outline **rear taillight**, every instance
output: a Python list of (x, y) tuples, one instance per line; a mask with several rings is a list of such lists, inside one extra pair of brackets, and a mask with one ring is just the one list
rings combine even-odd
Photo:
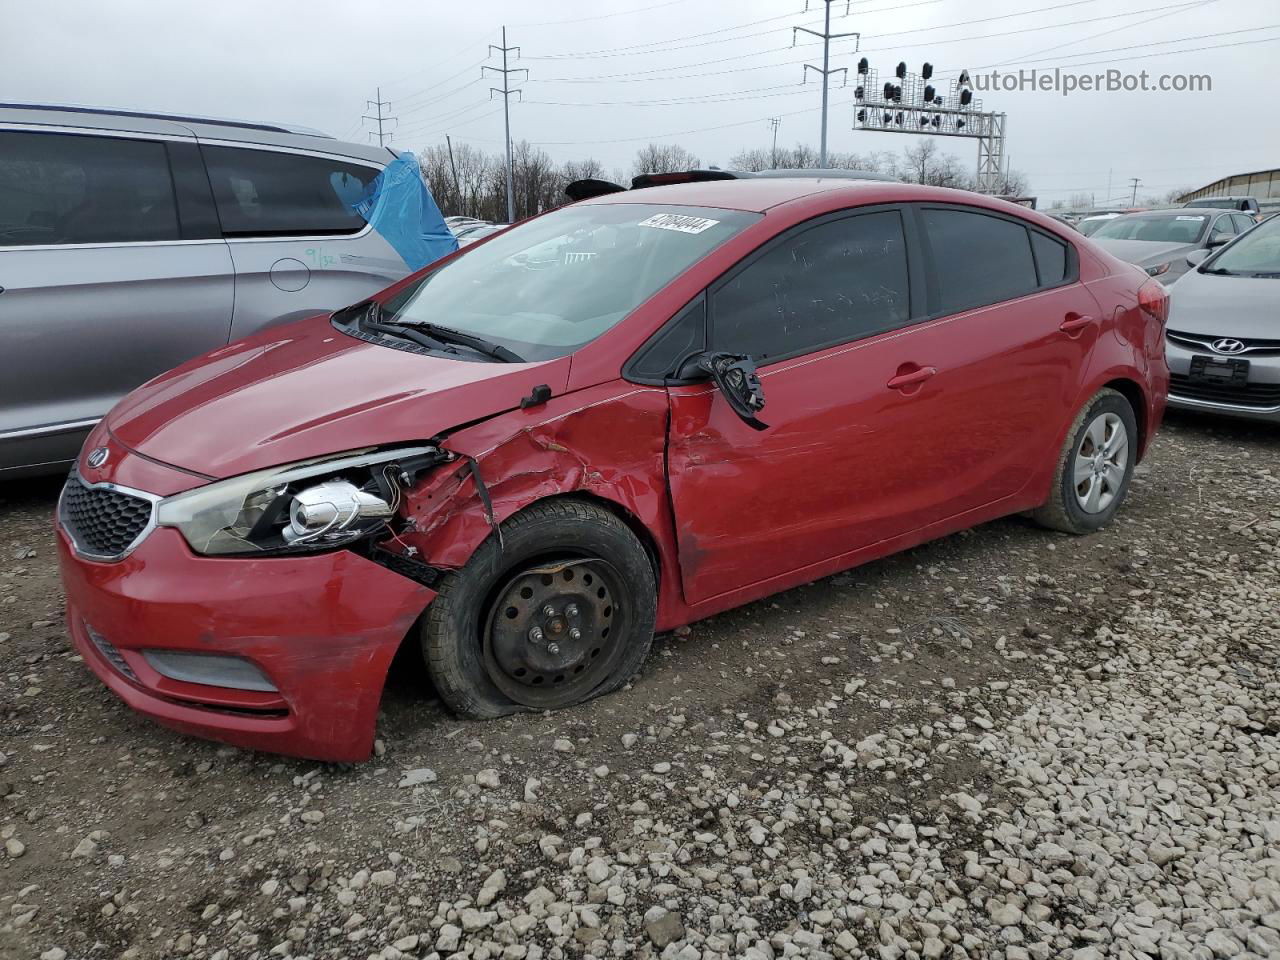
[(1169, 301), (1167, 291), (1164, 285), (1154, 280), (1148, 280), (1140, 288), (1138, 292), (1138, 303), (1141, 310), (1162, 325), (1167, 322)]

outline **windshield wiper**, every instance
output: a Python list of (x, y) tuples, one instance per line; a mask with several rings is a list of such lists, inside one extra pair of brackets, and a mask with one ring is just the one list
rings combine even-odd
[(497, 360), (510, 363), (525, 363), (524, 358), (505, 347), (476, 336), (427, 322), (414, 322), (403, 324), (395, 324), (397, 331), (421, 331), (430, 337), (440, 342), (464, 346)]
[(1219, 267), (1215, 267), (1202, 270), (1201, 272), (1207, 274), (1225, 276), (1234, 276), (1238, 275), (1235, 272), (1225, 268)]

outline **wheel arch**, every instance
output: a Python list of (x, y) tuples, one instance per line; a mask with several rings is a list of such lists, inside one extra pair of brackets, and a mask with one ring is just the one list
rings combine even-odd
[(1129, 377), (1117, 377), (1102, 384), (1098, 389), (1113, 388), (1127, 399), (1133, 410), (1138, 429), (1137, 461), (1140, 462), (1144, 457), (1148, 444), (1149, 401), (1146, 393), (1140, 383)]

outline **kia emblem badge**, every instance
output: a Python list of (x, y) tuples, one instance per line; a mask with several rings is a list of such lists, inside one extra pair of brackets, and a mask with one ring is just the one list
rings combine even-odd
[(105, 447), (99, 447), (92, 450), (86, 459), (87, 465), (92, 468), (98, 468), (103, 466), (107, 461), (109, 457), (109, 450)]

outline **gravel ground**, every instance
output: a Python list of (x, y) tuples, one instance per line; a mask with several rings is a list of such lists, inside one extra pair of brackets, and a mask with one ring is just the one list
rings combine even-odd
[(447, 715), (410, 659), (399, 665), (383, 711), (377, 759), (357, 767), (326, 766), (253, 754), (169, 734), (130, 714), (88, 675), (63, 636), (50, 523), (57, 482), (0, 486), (0, 925), (0, 958), (334, 958), (787, 957), (962, 958), (1238, 958), (1280, 956), (1280, 431), (1173, 416), (1114, 527), (1087, 539), (1049, 534), (1016, 517), (737, 610), (658, 641), (643, 676), (621, 693), (570, 711), (470, 724)]

